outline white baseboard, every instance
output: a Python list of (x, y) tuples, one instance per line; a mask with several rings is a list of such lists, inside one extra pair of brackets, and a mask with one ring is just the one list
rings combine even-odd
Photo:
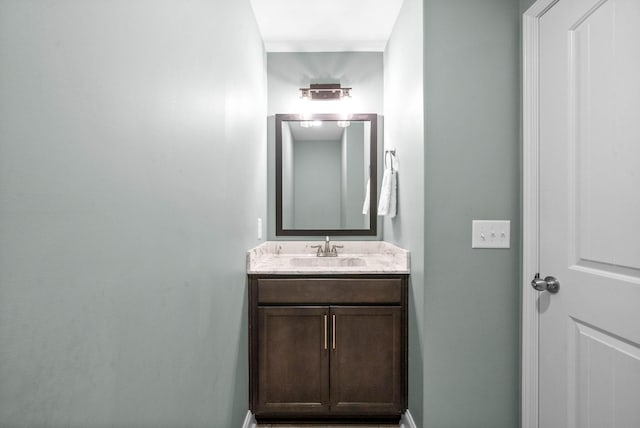
[(409, 410), (407, 410), (405, 414), (402, 417), (400, 421), (400, 428), (417, 428), (417, 427), (415, 423)]
[[(400, 424), (400, 428), (417, 428), (417, 427), (413, 419), (409, 410), (401, 417)], [(242, 428), (257, 428), (257, 423), (251, 411), (248, 411), (243, 424)]]
[(248, 411), (243, 424), (242, 428), (257, 428), (257, 423), (251, 411)]

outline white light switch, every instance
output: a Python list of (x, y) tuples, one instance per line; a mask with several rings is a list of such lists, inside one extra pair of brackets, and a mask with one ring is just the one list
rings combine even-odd
[(472, 225), (472, 248), (510, 248), (510, 221), (482, 220), (473, 220)]
[(258, 218), (257, 221), (257, 238), (258, 240), (262, 240), (262, 218)]

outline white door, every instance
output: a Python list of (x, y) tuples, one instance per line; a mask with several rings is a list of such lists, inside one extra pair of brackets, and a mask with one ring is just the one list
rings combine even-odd
[(540, 114), (539, 187), (539, 268), (541, 277), (554, 276), (561, 286), (556, 294), (544, 290), (538, 295), (539, 328), (539, 428), (640, 428), (640, 0), (559, 0), (540, 18), (539, 35)]

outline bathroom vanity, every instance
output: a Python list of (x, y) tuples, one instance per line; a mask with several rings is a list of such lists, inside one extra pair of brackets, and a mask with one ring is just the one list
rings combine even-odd
[(342, 241), (340, 254), (333, 257), (318, 257), (312, 245), (319, 242), (292, 242), (278, 241), (266, 243), (250, 251), (247, 257), (247, 269), (249, 280), (249, 346), (250, 406), (258, 422), (293, 421), (340, 421), (397, 422), (407, 406), (407, 293), (409, 269), (409, 255), (407, 251), (380, 241), (358, 242)]

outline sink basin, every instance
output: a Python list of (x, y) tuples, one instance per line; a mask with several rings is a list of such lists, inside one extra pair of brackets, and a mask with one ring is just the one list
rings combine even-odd
[(366, 266), (366, 260), (359, 257), (318, 257), (315, 256), (311, 257), (293, 257), (289, 259), (291, 266), (296, 267), (347, 267)]

